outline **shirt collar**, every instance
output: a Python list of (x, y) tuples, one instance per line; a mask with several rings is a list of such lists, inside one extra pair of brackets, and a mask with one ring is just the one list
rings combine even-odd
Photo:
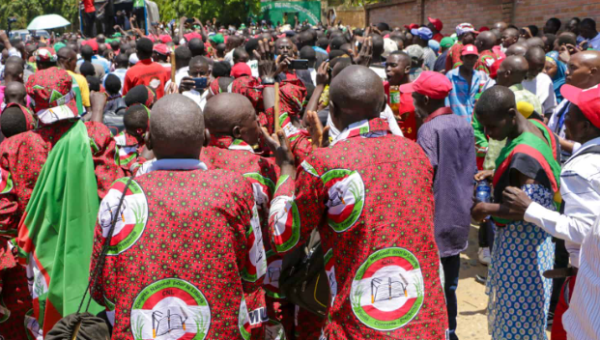
[(573, 157), (575, 156), (587, 148), (596, 145), (600, 145), (600, 137), (598, 137), (588, 141), (585, 143), (573, 153), (571, 157)]
[(254, 154), (254, 151), (252, 147), (244, 141), (240, 139), (235, 139), (231, 136), (219, 135), (211, 136), (211, 139), (208, 146), (212, 146), (230, 150), (241, 150), (248, 151)]
[(379, 137), (387, 135), (390, 131), (389, 125), (385, 119), (379, 118), (375, 118), (370, 120), (364, 120), (356, 122), (350, 125), (339, 134), (331, 144), (332, 146), (340, 141), (356, 137), (370, 138), (375, 137)]
[(449, 107), (443, 107), (438, 109), (429, 115), (424, 121), (424, 123), (426, 123), (442, 115), (451, 114), (453, 113), (452, 109)]
[(185, 171), (194, 170), (208, 170), (207, 166), (201, 161), (196, 159), (163, 159), (157, 160), (155, 159), (150, 161), (145, 162), (139, 169), (137, 173), (136, 177), (145, 174), (156, 171), (165, 170), (181, 170)]

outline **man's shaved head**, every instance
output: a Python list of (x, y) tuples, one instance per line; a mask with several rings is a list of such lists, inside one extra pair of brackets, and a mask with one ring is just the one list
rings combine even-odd
[(507, 29), (508, 25), (506, 22), (500, 21), (501, 22), (497, 22), (493, 25), (493, 29), (497, 29), (498, 30), (502, 33), (503, 31)]
[(517, 42), (519, 38), (519, 31), (516, 29), (512, 28), (508, 28), (503, 31), (501, 40), (504, 47), (507, 48), (511, 46)]
[(237, 139), (241, 139), (250, 144), (254, 144), (258, 143), (258, 133), (259, 133), (256, 113), (252, 103), (244, 95), (229, 93), (221, 93), (211, 98), (207, 103), (205, 107), (204, 116), (205, 125), (212, 136), (221, 135), (231, 136)]
[(190, 99), (180, 94), (172, 94), (162, 98), (153, 106), (150, 121), (150, 130), (149, 145), (158, 159), (165, 158), (186, 158), (199, 159), (202, 146), (204, 142), (204, 119), (202, 111), (198, 105)]
[(12, 103), (16, 103), (22, 105), (26, 105), (26, 89), (22, 82), (13, 81), (6, 84), (5, 93), (5, 99), (6, 104)]
[(542, 38), (538, 37), (532, 37), (526, 41), (528, 48), (537, 47), (544, 49), (545, 45), (545, 44)]
[(558, 47), (562, 46), (566, 44), (570, 44), (574, 46), (576, 46), (577, 42), (577, 37), (574, 33), (570, 32), (564, 32), (560, 34), (559, 33), (557, 40)]
[(516, 122), (515, 118), (517, 113), (516, 108), (516, 101), (514, 92), (508, 88), (503, 86), (497, 85), (483, 92), (475, 107), (475, 113), (479, 121), (483, 126), (487, 135), (496, 140), (503, 140), (513, 134), (516, 126)]
[(496, 44), (497, 38), (497, 37), (493, 32), (489, 31), (484, 31), (479, 34), (475, 40), (475, 44), (481, 54), (482, 50), (483, 51), (492, 49), (495, 44)]
[(380, 77), (370, 69), (363, 66), (353, 65), (347, 67), (336, 76), (332, 81), (330, 89), (330, 109), (334, 123), (338, 129), (343, 130), (349, 125), (357, 121), (379, 117), (381, 111), (383, 110), (385, 101), (383, 85)]
[(526, 44), (521, 43), (517, 43), (512, 45), (508, 48), (506, 52), (506, 56), (523, 56), (527, 53), (528, 47)]
[(8, 82), (16, 81), (17, 82), (23, 82), (23, 78), (24, 70), (22, 62), (7, 61), (6, 65), (5, 63), (4, 74), (5, 80)]
[(545, 52), (541, 47), (536, 46), (528, 49), (527, 54), (526, 52), (525, 57), (528, 63), (529, 69), (528, 75), (527, 79), (534, 79), (537, 75), (543, 71), (545, 64), (546, 57)]
[(600, 51), (590, 50), (579, 52), (571, 56), (568, 65), (566, 76), (566, 82), (571, 85), (584, 89), (600, 84)]
[(513, 85), (521, 83), (525, 78), (529, 70), (528, 61), (522, 56), (509, 56), (502, 62), (498, 70), (497, 75), (497, 84), (504, 86), (509, 87)]

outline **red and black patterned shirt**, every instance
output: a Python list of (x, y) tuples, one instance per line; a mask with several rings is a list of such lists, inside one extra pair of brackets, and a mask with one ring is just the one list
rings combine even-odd
[[(29, 201), (41, 170), (47, 158), (53, 147), (59, 140), (74, 124), (75, 120), (63, 120), (12, 137), (3, 141), (0, 147), (0, 233), (8, 236), (15, 235), (17, 226)], [(114, 162), (115, 152), (114, 143), (110, 131), (104, 124), (96, 122), (85, 122), (90, 142), (98, 188), (97, 189), (99, 197), (103, 198), (114, 181), (124, 175), (120, 168)]]
[(206, 170), (206, 166), (198, 160), (168, 160), (152, 161), (151, 172), (135, 178), (129, 186), (121, 210), (116, 210), (128, 179), (122, 178), (113, 185), (100, 207), (92, 264), (93, 269), (109, 230), (112, 219), (118, 214), (105, 265), (94, 298), (116, 313), (112, 339), (153, 339), (168, 334), (170, 339), (248, 339), (252, 328), (260, 326), (251, 320), (248, 312), (254, 306), (249, 306), (246, 297), (260, 287), (266, 268), (266, 257), (251, 184), (240, 175), (226, 170)]
[(390, 134), (387, 121), (378, 118), (355, 123), (339, 135), (330, 147), (315, 150), (298, 168), (298, 173), (295, 182), (285, 175), (279, 179), (274, 199), (271, 204), (269, 224), (271, 241), (277, 252), (286, 253), (303, 243), (316, 225), (319, 230), (325, 254), (326, 266), (332, 297), (328, 321), (323, 332), (329, 340), (346, 339), (445, 339), (447, 320), (445, 302), (439, 274), (439, 257), (434, 235), (434, 198), (432, 188), (432, 167), (420, 147), (412, 141)]

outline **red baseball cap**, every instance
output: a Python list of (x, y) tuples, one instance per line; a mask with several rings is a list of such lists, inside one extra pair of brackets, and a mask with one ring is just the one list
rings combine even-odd
[(160, 40), (163, 44), (168, 44), (166, 43), (172, 42), (172, 39), (170, 35), (164, 34), (159, 36)]
[(428, 21), (435, 27), (437, 31), (441, 31), (443, 27), (443, 24), (440, 19), (428, 17)]
[(581, 89), (568, 84), (566, 84), (561, 87), (561, 94), (568, 100), (579, 108), (587, 119), (596, 127), (600, 129), (600, 87), (599, 85), (586, 89)]
[(440, 100), (446, 98), (453, 87), (449, 79), (444, 75), (438, 72), (430, 71), (424, 71), (414, 82), (406, 84), (400, 86), (400, 91), (404, 93), (409, 93), (416, 92), (436, 100)]
[(479, 53), (477, 47), (474, 45), (470, 44), (465, 46), (461, 49), (461, 56), (470, 55), (477, 55), (478, 57)]
[(409, 30), (416, 29), (420, 28), (419, 27), (419, 25), (412, 23), (409, 25), (405, 25), (403, 26)]
[(155, 46), (154, 44), (153, 51), (155, 52), (162, 55), (166, 55), (170, 54), (170, 51), (168, 47), (164, 44), (156, 44)]
[(241, 62), (242, 63), (238, 63), (233, 66), (231, 72), (231, 76), (237, 79), (238, 78), (242, 76), (251, 76), (252, 74), (250, 67), (245, 63)]
[(498, 70), (499, 70), (500, 66), (504, 60), (505, 59), (507, 59), (504, 57), (500, 57), (494, 62), (490, 68), (490, 76), (492, 79), (496, 79)]
[(87, 45), (91, 47), (94, 52), (97, 52), (99, 47), (98, 48), (98, 44), (95, 38), (94, 39), (90, 39), (86, 41), (83, 41), (85, 42), (81, 44), (83, 45)]

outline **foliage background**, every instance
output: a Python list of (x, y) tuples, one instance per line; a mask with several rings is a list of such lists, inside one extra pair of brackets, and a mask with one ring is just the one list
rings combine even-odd
[[(196, 17), (204, 22), (215, 17), (223, 24), (238, 24), (246, 20), (250, 14), (257, 14), (260, 10), (260, 0), (154, 0), (158, 5), (162, 21), (168, 21), (183, 16)], [(30, 21), (37, 16), (44, 14), (60, 14), (75, 25), (69, 26), (78, 28), (78, 5), (81, 0), (0, 0), (0, 29), (7, 29), (8, 18), (17, 17), (17, 23), (13, 24), (13, 29), (25, 28)]]

